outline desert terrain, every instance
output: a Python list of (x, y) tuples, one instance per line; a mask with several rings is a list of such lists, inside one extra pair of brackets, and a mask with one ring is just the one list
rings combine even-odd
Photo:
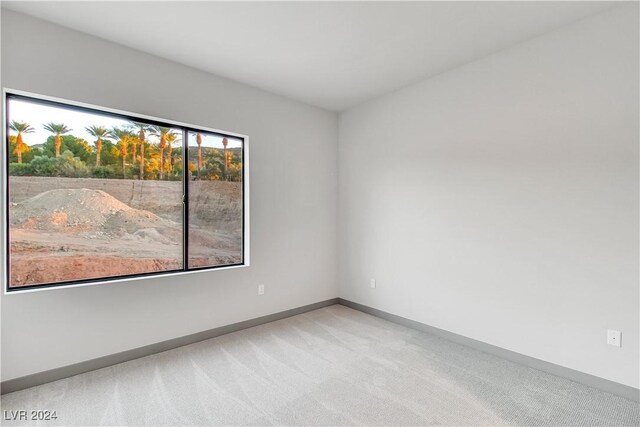
[[(46, 283), (182, 269), (183, 246), (182, 237), (182, 181), (148, 181), (112, 179), (31, 177), (11, 176), (10, 181), (10, 268), (12, 287)], [(189, 252), (189, 266), (194, 267), (242, 263), (242, 186), (240, 182), (192, 181), (190, 185)]]

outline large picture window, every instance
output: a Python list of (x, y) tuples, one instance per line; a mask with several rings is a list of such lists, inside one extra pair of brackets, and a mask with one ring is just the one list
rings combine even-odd
[(5, 217), (6, 291), (91, 283), (161, 274), (177, 273), (247, 264), (246, 206), (247, 136), (46, 98), (7, 90), (5, 97)]

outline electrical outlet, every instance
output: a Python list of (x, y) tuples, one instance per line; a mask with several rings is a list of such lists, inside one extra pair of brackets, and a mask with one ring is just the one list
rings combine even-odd
[(621, 347), (621, 331), (611, 330), (607, 330), (607, 344), (618, 347)]
[(376, 280), (374, 279), (370, 279), (370, 287), (373, 289), (377, 288), (376, 287)]
[(264, 295), (265, 291), (265, 285), (263, 284), (259, 284), (258, 287), (257, 294), (260, 295)]

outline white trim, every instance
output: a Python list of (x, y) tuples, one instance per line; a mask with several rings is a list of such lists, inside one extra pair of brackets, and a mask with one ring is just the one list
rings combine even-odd
[[(204, 269), (189, 271), (182, 271), (167, 273), (157, 272), (147, 276), (143, 276), (124, 278), (115, 278), (111, 279), (107, 278), (97, 281), (85, 283), (62, 285), (43, 286), (39, 288), (29, 288), (21, 290), (20, 287), (12, 288), (15, 290), (7, 291), (7, 286), (4, 286), (4, 295), (8, 295), (28, 293), (71, 288), (80, 287), (127, 282), (152, 279), (157, 278), (162, 278), (202, 273), (209, 273), (213, 271), (233, 269), (249, 267), (248, 263), (247, 264), (238, 265), (214, 267), (208, 269)], [(3, 264), (6, 264), (6, 257), (4, 257)]]
[[(9, 275), (7, 259), (8, 249), (8, 242), (9, 238), (5, 234), (8, 229), (8, 170), (4, 170), (8, 164), (8, 150), (4, 148), (0, 150), (2, 155), (0, 161), (0, 180), (2, 183), (2, 191), (1, 195), (2, 199), (0, 203), (1, 210), (0, 214), (2, 221), (2, 228), (0, 235), (2, 242), (2, 250), (0, 254), (2, 258), (0, 261), (0, 283), (2, 286), (3, 292), (6, 296), (9, 282)], [(2, 106), (2, 124), (0, 132), (2, 139), (2, 147), (7, 147), (9, 134), (7, 132), (8, 125), (7, 121), (6, 100), (6, 89), (3, 89)]]
[(249, 154), (249, 136), (243, 135), (244, 140), (243, 147), (243, 157), (242, 161), (243, 169), (243, 234), (243, 266), (250, 266), (250, 189), (249, 191), (250, 181), (249, 173), (250, 169)]
[(239, 265), (213, 267), (201, 270), (169, 272), (165, 273), (159, 272), (146, 276), (115, 278), (106, 278), (90, 282), (64, 285), (44, 286), (40, 288), (21, 289), (17, 287), (9, 291), (9, 267), (7, 261), (8, 250), (8, 237), (3, 235), (8, 228), (8, 170), (3, 170), (8, 162), (8, 150), (1, 149), (0, 179), (2, 183), (2, 210), (0, 214), (2, 218), (2, 255), (0, 274), (0, 282), (5, 281), (2, 285), (4, 295), (9, 295), (79, 287), (118, 283), (203, 273), (208, 272), (248, 267), (250, 266), (250, 230), (249, 151), (249, 137), (242, 134), (171, 120), (80, 102), (8, 88), (3, 88), (2, 105), (2, 118), (3, 124), (1, 133), (4, 145), (8, 142), (6, 100), (8, 94), (19, 95), (47, 101), (51, 101), (73, 106), (101, 111), (108, 113), (123, 115), (144, 120), (155, 121), (186, 128), (236, 137), (243, 139), (243, 220), (244, 224), (243, 237), (243, 264)]

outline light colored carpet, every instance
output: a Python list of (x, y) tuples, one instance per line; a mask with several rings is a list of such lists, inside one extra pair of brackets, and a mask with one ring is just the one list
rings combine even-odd
[[(40, 423), (44, 425), (467, 425), (585, 426), (592, 425), (640, 425), (640, 404), (526, 367), (338, 305), (322, 309), (129, 362), (3, 396), (2, 410), (57, 410), (58, 420)], [(39, 425), (31, 420), (27, 423), (3, 421), (3, 425)]]

